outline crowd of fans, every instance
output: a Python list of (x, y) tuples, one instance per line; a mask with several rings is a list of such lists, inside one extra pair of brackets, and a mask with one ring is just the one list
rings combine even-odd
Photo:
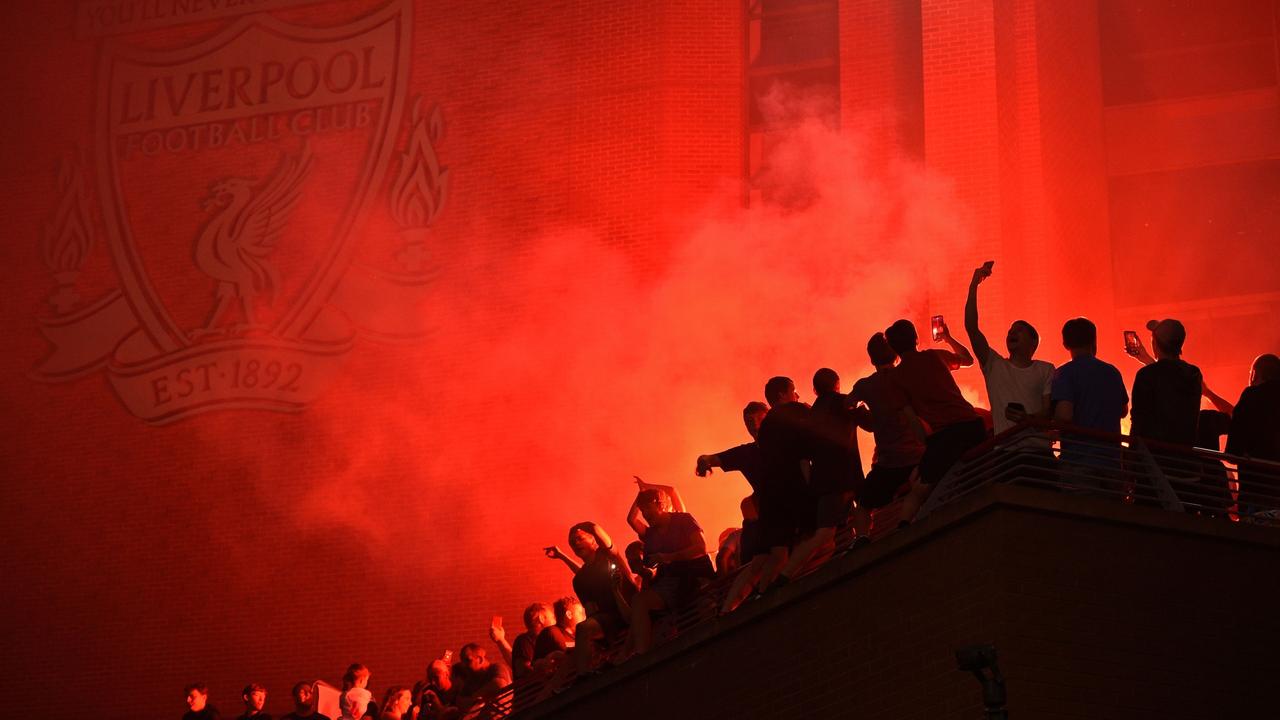
[[(1128, 414), (1133, 438), (1169, 446), (1218, 448), (1224, 434), (1228, 453), (1265, 461), (1280, 461), (1280, 357), (1266, 353), (1253, 362), (1248, 386), (1234, 406), (1208, 388), (1199, 369), (1181, 358), (1187, 332), (1177, 319), (1148, 322), (1153, 356), (1134, 334), (1126, 338), (1126, 352), (1141, 363), (1129, 395), (1119, 369), (1097, 357), (1097, 330), (1087, 318), (1072, 318), (1062, 327), (1062, 342), (1071, 359), (1059, 367), (1035, 358), (1040, 336), (1030, 322), (1014, 321), (1005, 335), (1006, 356), (992, 347), (979, 326), (978, 289), (994, 270), (990, 262), (973, 271), (963, 322), (973, 352), (954, 339), (939, 317), (933, 325), (934, 339), (945, 347), (921, 350), (914, 324), (900, 319), (867, 341), (873, 371), (842, 394), (839, 374), (825, 367), (813, 374), (813, 405), (802, 403), (793, 380), (774, 376), (764, 386), (765, 403), (749, 402), (741, 413), (750, 442), (696, 457), (695, 474), (705, 476), (717, 469), (742, 473), (753, 491), (742, 503), (743, 527), (722, 534), (714, 566), (703, 531), (673, 487), (636, 481), (638, 491), (625, 519), (638, 538), (621, 550), (601, 525), (586, 521), (568, 529), (569, 555), (553, 544), (543, 552), (572, 571), (574, 596), (529, 605), (523, 616), (524, 632), (509, 642), (500, 617), (494, 617), (489, 633), (503, 660), (491, 663), (480, 644), (464, 645), (455, 664), (448, 653), (429, 664), (425, 679), (412, 687), (390, 687), (377, 704), (368, 688), (369, 670), (353, 664), (344, 676), (337, 719), (316, 713), (312, 683), (300, 682), (292, 690), (297, 709), (283, 719), (350, 720), (376, 719), (451, 720), (473, 716), (514, 679), (540, 678), (537, 688), (557, 687), (650, 650), (654, 617), (690, 603), (718, 575), (728, 584), (718, 612), (730, 613), (750, 598), (768, 593), (833, 555), (837, 527), (851, 525), (855, 538), (840, 551), (850, 553), (869, 542), (873, 512), (900, 499), (899, 525), (909, 525), (934, 488), (963, 456), (980, 444), (1031, 419), (1050, 420), (1097, 433), (1118, 434)], [(1012, 433), (1000, 450), (1018, 452), (1047, 467), (1104, 469), (1116, 461), (1105, 443), (1089, 443), (1064, 433), (1056, 456), (1047, 432)], [(976, 362), (983, 373), (991, 410), (977, 409), (966, 400), (951, 373)], [(1280, 498), (1266, 497), (1241, 463), (1238, 506), (1280, 505)], [(217, 719), (202, 684), (187, 687), (188, 720)], [(244, 688), (245, 719), (264, 720), (265, 689), (255, 684)], [(875, 451), (865, 476), (857, 439), (858, 428), (873, 435)], [(533, 683), (515, 684), (516, 705), (529, 690)], [(1186, 475), (1181, 467), (1167, 467), (1169, 475)], [(1215, 409), (1200, 410), (1203, 396)]]

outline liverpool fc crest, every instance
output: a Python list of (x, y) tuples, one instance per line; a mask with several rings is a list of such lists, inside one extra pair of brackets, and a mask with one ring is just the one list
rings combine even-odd
[[(337, 27), (306, 27), (284, 23), (265, 13), (244, 16), (196, 44), (177, 49), (140, 49), (120, 40), (104, 40), (100, 50), (94, 165), (105, 240), (119, 279), (119, 289), (79, 309), (65, 250), (45, 248), (60, 284), (56, 315), (42, 320), (42, 329), (55, 347), (34, 373), (43, 380), (58, 381), (105, 369), (115, 391), (131, 413), (159, 424), (213, 408), (301, 409), (325, 387), (362, 331), (377, 337), (409, 337), (418, 330), (413, 313), (381, 313), (389, 304), (412, 309), (426, 280), (419, 248), (411, 268), (375, 272), (352, 261), (362, 253), (358, 230), (393, 173), (413, 175), (391, 192), (422, 195), (418, 202), (438, 211), (445, 178), (430, 141), (412, 153), (396, 154), (395, 145), (406, 111), (410, 1), (395, 0), (377, 12)], [(84, 171), (73, 165), (59, 211), (61, 225), (87, 204)], [(63, 230), (50, 230), (45, 244), (75, 242), (70, 255), (79, 263), (93, 242), (92, 213), (80, 210), (83, 241)], [(415, 103), (410, 138), (439, 140), (439, 113), (428, 123)], [(420, 247), (430, 216), (404, 229)], [(397, 196), (390, 212), (405, 201)]]

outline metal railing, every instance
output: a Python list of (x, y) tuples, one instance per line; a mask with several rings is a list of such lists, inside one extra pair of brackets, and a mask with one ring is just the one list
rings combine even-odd
[[(1280, 526), (1280, 463), (1234, 456), (1212, 450), (1172, 445), (1046, 421), (1030, 420), (982, 443), (966, 454), (939, 484), (917, 516), (917, 520), (984, 487), (999, 483), (1041, 487), (1073, 495), (1108, 498), (1118, 503), (1153, 507), (1228, 521)], [(463, 714), (469, 718), (515, 717), (577, 680), (572, 670), (527, 676), (513, 683), (484, 705)], [(653, 626), (655, 648), (715, 618), (733, 579), (733, 575), (713, 580), (694, 601), (659, 618)], [(897, 530), (901, 501), (872, 512), (872, 542)], [(849, 549), (856, 535), (848, 523), (837, 530), (834, 553)], [(621, 653), (622, 639), (598, 655), (602, 667), (608, 668)], [(825, 556), (809, 566), (810, 571), (825, 562)]]
[(1236, 456), (1209, 449), (1174, 445), (1131, 436), (1111, 434), (1048, 421), (1029, 421), (985, 442), (965, 456), (935, 490), (918, 517), (993, 483), (1016, 484), (1047, 488), (1064, 493), (1108, 498), (1129, 504), (1157, 507), (1172, 511), (1260, 524), (1280, 524), (1280, 463)]

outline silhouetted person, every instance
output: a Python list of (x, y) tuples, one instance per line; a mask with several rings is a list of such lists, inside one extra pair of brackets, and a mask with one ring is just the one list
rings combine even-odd
[(327, 716), (316, 711), (314, 692), (314, 683), (306, 681), (300, 681), (292, 687), (291, 696), (295, 704), (294, 711), (283, 716), (280, 720), (331, 720)]
[[(965, 307), (965, 326), (977, 363), (982, 371), (991, 408), (994, 431), (999, 434), (1030, 417), (1049, 418), (1054, 367), (1051, 363), (1033, 359), (1039, 343), (1038, 331), (1024, 319), (1012, 322), (1006, 334), (1007, 359), (991, 347), (980, 328), (977, 299), (979, 286), (991, 273), (991, 263), (974, 270)], [(1047, 451), (1050, 445), (1046, 439), (1029, 446)]]
[(847, 521), (855, 490), (864, 479), (857, 443), (855, 414), (846, 395), (841, 393), (839, 375), (831, 368), (821, 368), (813, 376), (813, 385), (816, 397), (808, 415), (811, 427), (809, 455), (811, 461), (808, 491), (811, 498), (813, 533), (796, 543), (776, 581), (785, 584), (826, 549), (833, 549), (836, 529)]
[(193, 683), (184, 688), (185, 698), (189, 709), (183, 716), (183, 720), (219, 720), (221, 716), (216, 709), (208, 701), (208, 687), (203, 683)]
[[(1249, 385), (1242, 393), (1232, 416), (1225, 452), (1253, 459), (1280, 462), (1280, 358), (1273, 354), (1266, 354), (1258, 357), (1252, 365)], [(1280, 469), (1273, 467), (1265, 471), (1248, 462), (1241, 462), (1239, 469), (1240, 492), (1239, 504), (1246, 513), (1280, 507), (1280, 491), (1275, 479)]]
[[(1097, 328), (1088, 318), (1078, 317), (1067, 321), (1062, 328), (1063, 344), (1073, 358), (1056, 370), (1052, 394), (1054, 420), (1107, 433), (1120, 434), (1122, 420), (1128, 413), (1129, 397), (1119, 370), (1112, 365), (1097, 358)], [(1119, 447), (1096, 447), (1111, 444), (1091, 439), (1092, 447), (1071, 440), (1067, 432), (1061, 443), (1061, 458), (1064, 463), (1110, 470), (1118, 469)], [(1077, 480), (1092, 486), (1102, 486), (1098, 480), (1081, 477)]]
[[(1187, 332), (1178, 320), (1166, 319), (1159, 321), (1152, 320), (1146, 325), (1152, 334), (1152, 345), (1156, 358), (1155, 362), (1138, 369), (1132, 386), (1131, 435), (1145, 439), (1191, 447), (1196, 443), (1203, 380), (1200, 369), (1182, 360), (1181, 355)], [(1166, 449), (1152, 448), (1153, 458), (1164, 476), (1171, 481), (1179, 483), (1177, 490), (1194, 503), (1201, 488), (1185, 484), (1191, 482), (1198, 483), (1203, 466), (1199, 459), (1188, 455), (1177, 455)]]
[[(873, 434), (875, 445), (871, 469), (855, 494), (857, 505), (852, 514), (855, 529), (860, 538), (868, 538), (871, 528), (871, 511), (888, 505), (912, 480), (925, 450), (924, 443), (910, 425), (904, 412), (904, 398), (893, 389), (891, 377), (897, 355), (882, 333), (876, 333), (868, 340), (867, 353), (876, 372), (857, 381), (848, 395), (851, 404), (864, 404), (868, 410), (861, 426)], [(860, 539), (855, 543), (862, 544), (866, 540)]]
[(573, 579), (574, 593), (585, 609), (586, 619), (576, 627), (576, 644), (573, 656), (575, 668), (579, 674), (584, 673), (591, 663), (597, 645), (609, 645), (626, 626), (624, 613), (629, 612), (629, 600), (636, 591), (636, 584), (608, 534), (595, 522), (578, 523), (570, 529), (568, 540), (573, 551), (583, 562)]
[(1132, 434), (1148, 439), (1191, 447), (1196, 443), (1202, 383), (1202, 375), (1200, 369), (1180, 359), (1186, 334), (1183, 324), (1173, 319), (1165, 319), (1158, 322), (1153, 320), (1146, 325), (1152, 331), (1152, 346), (1155, 353), (1156, 361), (1139, 369), (1135, 376), (1132, 391)]
[(952, 375), (953, 370), (972, 365), (973, 359), (969, 351), (952, 338), (947, 326), (943, 325), (940, 339), (949, 345), (950, 350), (932, 349), (921, 351), (917, 349), (918, 336), (911, 321), (903, 319), (895, 322), (885, 332), (886, 339), (901, 360), (889, 374), (894, 389), (903, 403), (905, 413), (919, 436), (923, 436), (925, 447), (918, 469), (919, 482), (911, 490), (903, 503), (902, 516), (904, 522), (911, 522), (935, 486), (964, 454), (986, 438), (986, 428), (973, 407), (962, 395)]
[(694, 598), (704, 582), (714, 577), (714, 570), (708, 555), (703, 531), (694, 518), (687, 512), (673, 510), (671, 490), (660, 486), (642, 487), (627, 518), (644, 543), (645, 563), (656, 568), (654, 582), (631, 599), (630, 645), (634, 651), (641, 654), (647, 652), (652, 641), (651, 613), (680, 607)]
[(768, 588), (776, 579), (786, 564), (790, 549), (797, 541), (813, 532), (815, 514), (808, 487), (811, 429), (808, 406), (801, 403), (793, 381), (785, 376), (775, 376), (765, 384), (765, 398), (771, 408), (761, 424), (757, 440), (760, 448), (764, 474), (760, 490), (756, 493), (762, 541), (771, 550), (757, 584), (762, 588)]
[[(1202, 379), (1201, 395), (1210, 402), (1215, 410), (1229, 417), (1233, 413), (1234, 405), (1219, 395), (1210, 388), (1206, 381)], [(1156, 358), (1149, 353), (1139, 338), (1134, 346), (1130, 346), (1126, 340), (1125, 347), (1125, 352), (1143, 365), (1150, 365), (1156, 363)], [(1151, 321), (1147, 323), (1148, 330), (1154, 330), (1155, 321)]]
[(739, 563), (747, 568), (737, 574), (726, 595), (722, 607), (722, 612), (730, 612), (749, 594), (759, 580), (769, 558), (769, 549), (760, 520), (759, 497), (765, 483), (765, 470), (758, 440), (759, 428), (770, 409), (766, 404), (754, 401), (747, 404), (743, 410), (743, 422), (752, 441), (714, 454), (698, 456), (695, 473), (700, 476), (708, 475), (716, 466), (727, 471), (737, 471), (742, 473), (752, 489), (752, 495), (744, 499), (741, 504), (743, 523), (739, 539)]
[(1097, 328), (1088, 318), (1078, 317), (1067, 321), (1062, 329), (1063, 344), (1073, 358), (1055, 371), (1052, 397), (1055, 419), (1082, 427), (1119, 434), (1122, 420), (1128, 413), (1129, 397), (1119, 370), (1112, 365), (1097, 358)]
[(540, 632), (545, 628), (555, 623), (555, 619), (552, 606), (538, 601), (528, 606), (523, 613), (523, 620), (526, 630), (517, 637), (514, 643), (507, 643), (502, 625), (496, 625), (490, 629), (491, 638), (499, 648), (504, 660), (511, 666), (514, 679), (520, 679), (530, 672), (534, 660), (536, 640)]
[(712, 454), (697, 457), (695, 473), (699, 476), (705, 476), (711, 473), (713, 468), (719, 467), (728, 472), (738, 471), (742, 474), (752, 489), (753, 494), (743, 501), (743, 522), (738, 561), (744, 565), (751, 562), (754, 557), (767, 554), (768, 548), (762, 545), (754, 494), (759, 490), (764, 474), (763, 464), (757, 439), (760, 425), (769, 409), (764, 403), (753, 401), (745, 406), (742, 413), (743, 422), (752, 441)]
[(263, 685), (252, 683), (243, 689), (242, 697), (245, 707), (245, 711), (237, 720), (271, 720), (271, 715), (264, 712), (267, 691)]

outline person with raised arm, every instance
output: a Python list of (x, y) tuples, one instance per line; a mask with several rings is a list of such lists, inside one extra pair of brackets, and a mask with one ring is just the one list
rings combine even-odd
[[(568, 541), (573, 551), (582, 561), (573, 578), (574, 593), (585, 609), (586, 619), (575, 628), (576, 644), (572, 655), (575, 668), (580, 675), (589, 669), (598, 646), (608, 646), (626, 626), (631, 597), (637, 592), (636, 583), (608, 533), (595, 522), (582, 522), (569, 529)], [(573, 563), (566, 561), (572, 568)]]
[[(1005, 342), (1008, 358), (991, 347), (980, 327), (978, 305), (978, 288), (992, 273), (994, 261), (989, 261), (973, 271), (965, 307), (964, 323), (974, 356), (983, 374), (991, 409), (995, 434), (1000, 434), (1028, 418), (1048, 418), (1050, 414), (1054, 365), (1034, 358), (1040, 340), (1035, 327), (1025, 320), (1013, 320), (1006, 334)], [(1018, 448), (1047, 452), (1049, 448), (1048, 438), (1038, 439), (1035, 443), (1019, 443)]]
[(875, 370), (872, 374), (857, 381), (849, 393), (849, 402), (867, 410), (861, 415), (860, 426), (873, 434), (875, 445), (871, 469), (856, 492), (856, 506), (851, 514), (856, 534), (854, 548), (869, 543), (871, 528), (871, 511), (889, 505), (900, 492), (909, 487), (917, 475), (917, 468), (926, 448), (906, 419), (901, 397), (893, 390), (890, 377), (898, 357), (882, 333), (875, 333), (868, 341), (867, 354)]
[(490, 628), (490, 638), (498, 647), (503, 659), (512, 670), (514, 679), (519, 680), (531, 671), (534, 655), (535, 643), (540, 632), (545, 628), (555, 623), (552, 606), (542, 602), (537, 602), (528, 606), (523, 613), (523, 621), (527, 631), (516, 637), (515, 642), (511, 643), (506, 640), (506, 633), (501, 623), (501, 617), (495, 617)]
[(690, 514), (684, 511), (684, 505), (674, 488), (638, 482), (640, 489), (628, 515), (628, 520), (643, 542), (645, 563), (656, 568), (654, 582), (631, 598), (631, 628), (628, 638), (631, 650), (638, 654), (647, 652), (652, 642), (651, 617), (652, 612), (674, 609), (690, 601), (706, 582), (714, 577), (714, 570), (707, 552), (705, 538), (702, 529)]
[(760, 426), (769, 409), (764, 403), (752, 401), (745, 406), (742, 413), (743, 422), (752, 441), (712, 454), (701, 455), (696, 459), (695, 472), (699, 477), (705, 477), (718, 467), (728, 472), (739, 471), (752, 488), (752, 493), (741, 501), (743, 521), (737, 544), (739, 552), (738, 563), (744, 568), (736, 574), (722, 604), (721, 613), (730, 612), (747, 597), (761, 577), (769, 551), (762, 537), (757, 500), (764, 474), (763, 462), (757, 440)]
[(910, 523), (936, 485), (964, 454), (985, 440), (986, 432), (982, 419), (962, 394), (952, 375), (953, 371), (973, 364), (973, 357), (967, 349), (953, 338), (945, 323), (941, 327), (939, 341), (946, 343), (950, 349), (917, 350), (918, 338), (915, 327), (909, 320), (900, 319), (885, 330), (885, 338), (901, 360), (890, 373), (891, 384), (909, 422), (926, 446), (918, 468), (919, 482), (912, 487), (903, 503), (901, 524)]

